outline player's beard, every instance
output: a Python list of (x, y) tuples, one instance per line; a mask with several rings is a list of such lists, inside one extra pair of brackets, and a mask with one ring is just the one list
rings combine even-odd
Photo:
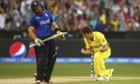
[(91, 41), (93, 41), (93, 38), (90, 38)]
[(89, 38), (92, 42), (94, 39), (92, 35), (92, 33), (89, 37)]

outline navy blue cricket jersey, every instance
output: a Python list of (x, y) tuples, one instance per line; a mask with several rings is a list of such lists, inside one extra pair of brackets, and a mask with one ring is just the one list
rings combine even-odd
[(31, 26), (32, 26), (36, 29), (35, 33), (36, 32), (37, 37), (41, 38), (45, 38), (53, 34), (53, 30), (51, 26), (54, 21), (51, 13), (47, 11), (44, 11), (43, 14), (39, 15), (40, 14), (36, 14), (31, 18), (30, 25)]

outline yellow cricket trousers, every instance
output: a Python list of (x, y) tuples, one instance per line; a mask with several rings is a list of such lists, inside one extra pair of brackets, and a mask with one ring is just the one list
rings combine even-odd
[(110, 69), (106, 69), (105, 62), (108, 57), (109, 59), (109, 56), (111, 55), (111, 51), (110, 47), (107, 51), (101, 52), (95, 52), (94, 55), (94, 59), (93, 57), (94, 62), (93, 67), (94, 67), (95, 75), (100, 76), (106, 76), (111, 77), (112, 75), (112, 71)]

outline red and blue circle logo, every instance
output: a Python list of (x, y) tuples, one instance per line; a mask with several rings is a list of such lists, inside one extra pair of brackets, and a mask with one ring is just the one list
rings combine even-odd
[(23, 43), (19, 41), (15, 42), (10, 46), (10, 52), (9, 50), (11, 57), (21, 58), (26, 56), (27, 51), (24, 43)]

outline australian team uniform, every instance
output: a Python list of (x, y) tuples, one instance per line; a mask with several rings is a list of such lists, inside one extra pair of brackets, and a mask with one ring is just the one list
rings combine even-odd
[(90, 49), (92, 49), (94, 57), (93, 59), (94, 61), (93, 60), (94, 64), (93, 62), (94, 65), (93, 65), (95, 73), (97, 76), (107, 76), (111, 77), (112, 75), (112, 74), (111, 70), (107, 69), (106, 69), (105, 65), (105, 61), (111, 54), (111, 49), (109, 48), (105, 51), (101, 52), (97, 49), (100, 47), (106, 45), (108, 45), (108, 43), (106, 39), (102, 33), (100, 32), (94, 31), (93, 33), (92, 31), (93, 38), (94, 36), (93, 40), (91, 40), (84, 38), (85, 48)]

